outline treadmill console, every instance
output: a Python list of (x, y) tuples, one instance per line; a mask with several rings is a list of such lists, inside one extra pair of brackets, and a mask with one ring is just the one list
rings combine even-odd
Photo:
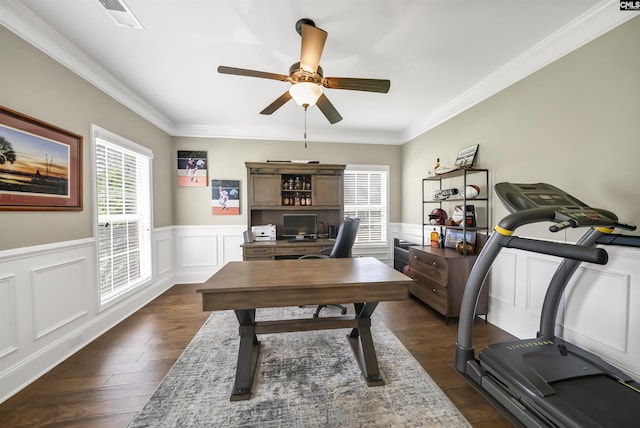
[(503, 182), (495, 185), (495, 190), (498, 197), (508, 210), (513, 213), (527, 209), (556, 207), (561, 208), (588, 209), (589, 207), (584, 203), (558, 188), (552, 185), (544, 183), (522, 184)]
[(512, 213), (539, 208), (554, 209), (556, 225), (550, 227), (552, 233), (568, 227), (603, 226), (609, 227), (617, 225), (617, 216), (609, 211), (601, 209), (594, 209), (567, 193), (552, 185), (544, 183), (522, 184), (503, 182), (495, 185), (494, 189), (498, 197), (507, 209)]

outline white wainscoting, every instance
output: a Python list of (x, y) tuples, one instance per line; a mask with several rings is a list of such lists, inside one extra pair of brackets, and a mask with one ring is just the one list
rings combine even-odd
[[(155, 229), (153, 234), (154, 256), (154, 280), (152, 284), (101, 310), (98, 304), (94, 239), (88, 239), (10, 250), (0, 251), (0, 403), (18, 391), (175, 284), (203, 282), (229, 261), (242, 259), (241, 249), (243, 226), (206, 226), (178, 226)], [(640, 378), (640, 360), (634, 357), (640, 353), (640, 252), (634, 250), (609, 247), (610, 263), (605, 266), (586, 265), (577, 273), (566, 294), (570, 297), (563, 308), (558, 329), (566, 338), (596, 352), (624, 369), (636, 378)], [(489, 321), (519, 337), (529, 337), (537, 331), (541, 298), (558, 260), (552, 257), (529, 254), (515, 250), (504, 250), (493, 269)], [(420, 225), (391, 224), (389, 228), (390, 244), (386, 247), (360, 247), (354, 250), (355, 255), (376, 257), (391, 265), (393, 237), (420, 243), (421, 239)]]
[(154, 267), (152, 284), (119, 299), (113, 304), (100, 309), (96, 273), (96, 253), (93, 238), (11, 250), (0, 251), (0, 403), (18, 391), (175, 284), (203, 282), (228, 261), (242, 259), (241, 249), (243, 226), (219, 226), (179, 227), (156, 228), (153, 233)]

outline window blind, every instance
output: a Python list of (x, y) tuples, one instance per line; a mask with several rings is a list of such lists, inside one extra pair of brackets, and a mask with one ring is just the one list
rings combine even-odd
[(100, 301), (104, 303), (126, 291), (141, 285), (151, 279), (152, 264), (151, 249), (151, 157), (147, 154), (138, 152), (96, 136), (95, 141), (95, 194), (97, 210), (97, 231)]
[(347, 166), (344, 175), (344, 208), (345, 216), (361, 218), (356, 240), (356, 244), (386, 244), (387, 240), (388, 210), (388, 167)]

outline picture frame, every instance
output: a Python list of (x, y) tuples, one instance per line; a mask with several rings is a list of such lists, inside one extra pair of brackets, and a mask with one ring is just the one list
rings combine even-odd
[(179, 150), (177, 153), (177, 166), (178, 186), (183, 187), (206, 187), (208, 184), (208, 177), (207, 168), (208, 164), (207, 159), (207, 151)]
[[(445, 238), (445, 248), (451, 248), (455, 249), (458, 242), (463, 241), (463, 231), (455, 229), (448, 229)], [(465, 238), (465, 242), (466, 241), (475, 246), (476, 238), (476, 231), (466, 231)]]
[(79, 211), (83, 210), (82, 199), (82, 136), (10, 109), (0, 106), (0, 210), (45, 211)]
[(211, 198), (212, 215), (240, 215), (240, 180), (229, 180), (213, 179), (211, 182), (211, 188), (212, 200)]
[(473, 167), (478, 150), (480, 144), (476, 144), (471, 146), (460, 149), (458, 153), (456, 158), (455, 165), (460, 169)]

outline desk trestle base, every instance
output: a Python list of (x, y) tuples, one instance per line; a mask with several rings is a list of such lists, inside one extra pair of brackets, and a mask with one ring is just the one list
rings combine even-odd
[(377, 305), (377, 302), (355, 303), (356, 316), (348, 316), (306, 319), (298, 319), (255, 322), (256, 309), (234, 310), (240, 325), (239, 329), (240, 341), (234, 386), (229, 401), (247, 400), (251, 398), (251, 390), (255, 375), (260, 348), (260, 342), (257, 338), (257, 334), (281, 333), (285, 332), (348, 328), (352, 328), (352, 332), (346, 336), (365, 380), (370, 387), (386, 385), (380, 374), (371, 332), (371, 316)]

